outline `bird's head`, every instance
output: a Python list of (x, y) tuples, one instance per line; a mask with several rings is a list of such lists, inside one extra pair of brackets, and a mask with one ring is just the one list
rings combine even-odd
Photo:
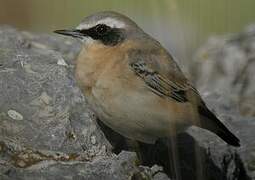
[(136, 23), (127, 17), (121, 14), (114, 12), (104, 11), (106, 12), (101, 12), (93, 14), (85, 18), (75, 29), (65, 30), (56, 30), (55, 33), (73, 37), (81, 40), (84, 45), (93, 44), (102, 44), (106, 46), (115, 46), (120, 44), (127, 40), (127, 39), (134, 38), (143, 32), (137, 25)]

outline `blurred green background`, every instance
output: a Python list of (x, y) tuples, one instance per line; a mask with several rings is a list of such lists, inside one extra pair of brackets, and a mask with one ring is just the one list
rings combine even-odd
[(103, 10), (114, 10), (126, 14), (137, 22), (144, 30), (152, 35), (160, 41), (166, 48), (171, 50), (179, 59), (185, 60), (189, 60), (199, 46), (209, 37), (213, 35), (219, 35), (229, 33), (240, 32), (245, 26), (255, 22), (255, 0), (166, 0), (0, 0), (0, 24), (8, 24), (23, 30), (42, 32), (51, 32), (56, 29), (69, 28), (78, 24), (83, 17), (95, 12)]

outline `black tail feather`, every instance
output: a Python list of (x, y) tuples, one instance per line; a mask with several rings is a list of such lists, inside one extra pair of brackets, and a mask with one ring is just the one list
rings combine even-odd
[(225, 125), (205, 106), (207, 105), (204, 105), (199, 107), (199, 112), (202, 117), (201, 124), (202, 128), (208, 129), (216, 134), (227, 143), (233, 146), (238, 147), (240, 146), (240, 141), (233, 133), (229, 131)]

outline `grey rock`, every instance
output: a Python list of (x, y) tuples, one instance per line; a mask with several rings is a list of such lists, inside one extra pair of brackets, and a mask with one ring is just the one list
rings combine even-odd
[[(68, 65), (66, 66), (58, 65), (59, 60), (65, 61), (65, 57), (60, 53), (50, 49), (50, 47), (42, 49), (34, 48), (27, 45), (19, 44), (19, 41), (12, 39), (15, 37), (21, 41), (27, 42), (25, 44), (33, 44), (33, 41), (30, 42), (26, 37), (12, 29), (8, 31), (1, 31), (2, 42), (0, 46), (1, 55), (0, 78), (0, 100), (1, 123), (0, 127), (1, 131), (1, 139), (7, 142), (11, 140), (13, 144), (17, 144), (34, 149), (62, 151), (66, 153), (73, 153), (85, 151), (100, 151), (100, 149), (106, 141), (103, 135), (99, 133), (93, 119), (89, 117), (89, 112), (83, 97), (81, 93), (75, 84), (72, 74), (72, 66)], [(95, 137), (97, 143), (91, 143), (91, 136)], [(47, 47), (47, 44), (43, 46)]]
[(97, 179), (127, 179), (135, 174), (140, 176), (153, 177), (150, 173), (146, 174), (141, 171), (134, 161), (136, 157), (134, 153), (123, 152), (117, 156), (111, 153), (111, 146), (95, 122), (95, 118), (86, 103), (86, 101), (76, 84), (73, 75), (73, 59), (76, 57), (80, 47), (79, 43), (68, 38), (64, 38), (56, 35), (39, 34), (34, 34), (27, 32), (21, 32), (3, 25), (0, 29), (0, 179)]
[(227, 96), (235, 102), (238, 106), (239, 111), (246, 116), (255, 116), (255, 68), (255, 26), (251, 25), (242, 32), (241, 33), (217, 37), (213, 37), (209, 38), (208, 42), (199, 49), (193, 61), (193, 65), (190, 71), (193, 76), (194, 82), (201, 92), (217, 92), (223, 96)]
[[(245, 171), (251, 179), (255, 179), (254, 157), (255, 149), (255, 134), (254, 130), (255, 104), (255, 60), (255, 25), (250, 25), (241, 33), (215, 37), (211, 37), (206, 44), (201, 47), (196, 54), (193, 60), (193, 65), (190, 71), (193, 76), (193, 80), (200, 91), (208, 101), (208, 105), (212, 108), (224, 123), (233, 130), (241, 140), (241, 147), (233, 151), (233, 149), (225, 146), (215, 139), (215, 135), (211, 138), (208, 136), (194, 135), (198, 141), (203, 142), (211, 139), (210, 143), (201, 143), (199, 145), (210, 149), (210, 155), (219, 168), (222, 169), (224, 164), (228, 177), (233, 179), (233, 177), (229, 177), (235, 168), (233, 161), (237, 160), (243, 163)], [(223, 153), (230, 152), (224, 160), (218, 157), (224, 157)], [(229, 163), (228, 168), (226, 168), (226, 161)], [(212, 144), (210, 148), (207, 146)]]
[(227, 145), (225, 142), (215, 135), (205, 130), (193, 127), (188, 130), (188, 134), (195, 140), (197, 147), (194, 153), (196, 153), (198, 157), (197, 161), (203, 163), (202, 167), (204, 171), (204, 176), (209, 179), (228, 179), (235, 180), (233, 179), (247, 180), (254, 179), (254, 169), (249, 168), (252, 159), (254, 159), (255, 133), (251, 131), (255, 128), (254, 122), (255, 118), (250, 117), (244, 117), (239, 114), (237, 110), (235, 112), (232, 103), (229, 99), (229, 103), (227, 103), (226, 97), (222, 98), (221, 96), (214, 94), (204, 98), (209, 106), (217, 115), (241, 141), (241, 147), (237, 148)]
[(21, 179), (32, 180), (37, 179), (50, 180), (54, 179), (58, 180), (67, 180), (71, 179), (78, 180), (97, 180), (101, 179), (110, 180), (124, 180), (131, 179), (136, 176), (138, 178), (138, 174), (145, 179), (146, 178), (151, 178), (145, 174), (141, 173), (139, 169), (136, 165), (136, 154), (129, 152), (121, 152), (118, 156), (110, 157), (100, 157), (96, 159), (91, 162), (82, 162), (78, 161), (66, 162), (62, 162), (46, 161), (37, 164), (27, 169), (12, 169), (8, 171), (8, 178), (17, 179), (17, 180)]

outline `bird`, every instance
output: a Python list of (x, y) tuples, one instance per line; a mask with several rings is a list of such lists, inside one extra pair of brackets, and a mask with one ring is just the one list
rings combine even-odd
[(98, 117), (100, 122), (110, 129), (126, 138), (147, 144), (155, 144), (158, 139), (171, 137), (183, 132), (193, 125), (207, 130), (217, 135), (228, 144), (236, 147), (240, 147), (240, 141), (218, 118), (207, 106), (196, 89), (186, 77), (178, 65), (175, 57), (169, 52), (155, 39), (147, 33), (128, 17), (122, 14), (111, 11), (101, 11), (93, 14), (84, 18), (80, 24), (74, 29), (56, 30), (55, 33), (79, 39), (82, 43), (81, 50), (75, 62), (75, 77), (80, 88), (91, 108)]

